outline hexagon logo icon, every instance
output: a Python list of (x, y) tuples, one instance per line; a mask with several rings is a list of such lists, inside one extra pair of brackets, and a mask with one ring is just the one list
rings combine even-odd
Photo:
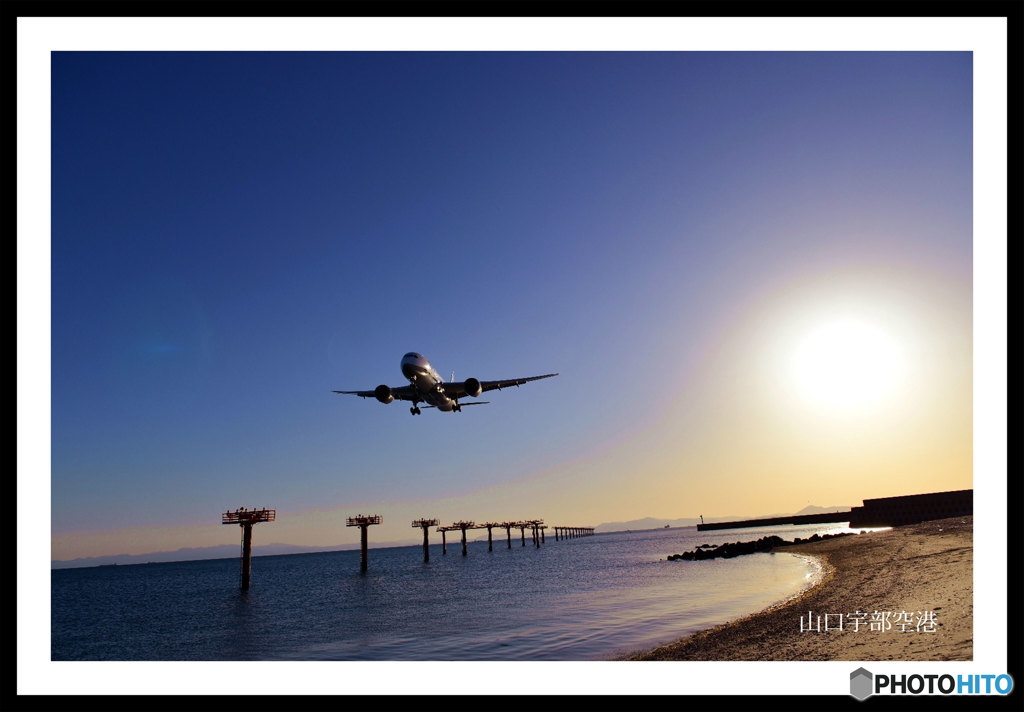
[(862, 667), (854, 671), (850, 675), (850, 694), (859, 700), (863, 700), (872, 694), (872, 685), (873, 677), (871, 673)]

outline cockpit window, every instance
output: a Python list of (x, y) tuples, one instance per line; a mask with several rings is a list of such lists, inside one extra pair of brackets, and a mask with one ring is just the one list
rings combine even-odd
[(420, 354), (414, 352), (410, 352), (406, 354), (403, 358), (414, 358), (416, 359), (421, 358)]

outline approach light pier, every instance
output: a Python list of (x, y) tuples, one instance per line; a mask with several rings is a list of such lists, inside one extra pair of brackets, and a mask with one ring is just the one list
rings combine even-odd
[(355, 517), (348, 517), (345, 525), (351, 527), (356, 526), (360, 527), (361, 533), (361, 572), (367, 571), (368, 553), (368, 537), (367, 530), (369, 525), (377, 525), (382, 523), (382, 519), (381, 515), (364, 515), (360, 514)]
[(412, 521), (412, 527), (415, 528), (420, 527), (423, 532), (423, 542), (424, 562), (429, 562), (429, 542), (428, 535), (429, 527), (438, 525), (440, 521), (436, 518), (429, 519), (420, 519)]
[(535, 547), (539, 548), (541, 545), (541, 541), (544, 524), (543, 520), (539, 519), (535, 519), (522, 522), (524, 533), (526, 528), (530, 528), (532, 531), (532, 539)]
[(555, 526), (556, 540), (562, 540), (593, 535), (596, 530), (592, 527), (575, 527)]
[(462, 556), (468, 556), (466, 531), (470, 529), (477, 529), (486, 528), (487, 524), (478, 524), (473, 521), (464, 521), (455, 522), (451, 525), (438, 527), (438, 531), (442, 532), (443, 542), (443, 548), (442, 553), (446, 555), (446, 547), (444, 543), (444, 536), (447, 531), (461, 530)]
[(222, 525), (238, 524), (242, 529), (240, 586), (242, 591), (247, 591), (250, 586), (251, 571), (252, 527), (258, 523), (275, 521), (276, 510), (264, 508), (259, 509), (240, 507), (233, 511), (228, 511), (222, 514)]

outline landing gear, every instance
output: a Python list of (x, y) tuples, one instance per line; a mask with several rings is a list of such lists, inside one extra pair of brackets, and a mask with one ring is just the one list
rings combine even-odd
[(461, 406), (456, 402), (455, 402), (452, 409), (453, 412), (461, 412)]
[(421, 414), (421, 410), (418, 406), (414, 405), (415, 406), (410, 407), (410, 412), (412, 415), (416, 415)]

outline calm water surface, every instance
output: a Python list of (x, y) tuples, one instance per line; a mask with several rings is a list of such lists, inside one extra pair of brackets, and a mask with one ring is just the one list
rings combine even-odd
[(846, 529), (825, 524), (697, 533), (694, 527), (597, 535), (557, 542), (550, 536), (540, 549), (513, 536), (512, 548), (496, 536), (492, 553), (485, 542), (471, 542), (464, 558), (457, 540), (442, 557), (440, 544), (431, 547), (430, 563), (422, 562), (422, 546), (370, 549), (368, 572), (359, 573), (359, 551), (253, 557), (251, 590), (239, 591), (239, 560), (232, 559), (52, 570), (52, 660), (599, 660), (654, 646), (761, 609), (798, 593), (818, 575), (817, 565), (808, 558), (780, 552), (698, 562), (666, 561), (667, 555), (691, 550), (701, 543), (719, 544), (777, 534), (787, 539)]

